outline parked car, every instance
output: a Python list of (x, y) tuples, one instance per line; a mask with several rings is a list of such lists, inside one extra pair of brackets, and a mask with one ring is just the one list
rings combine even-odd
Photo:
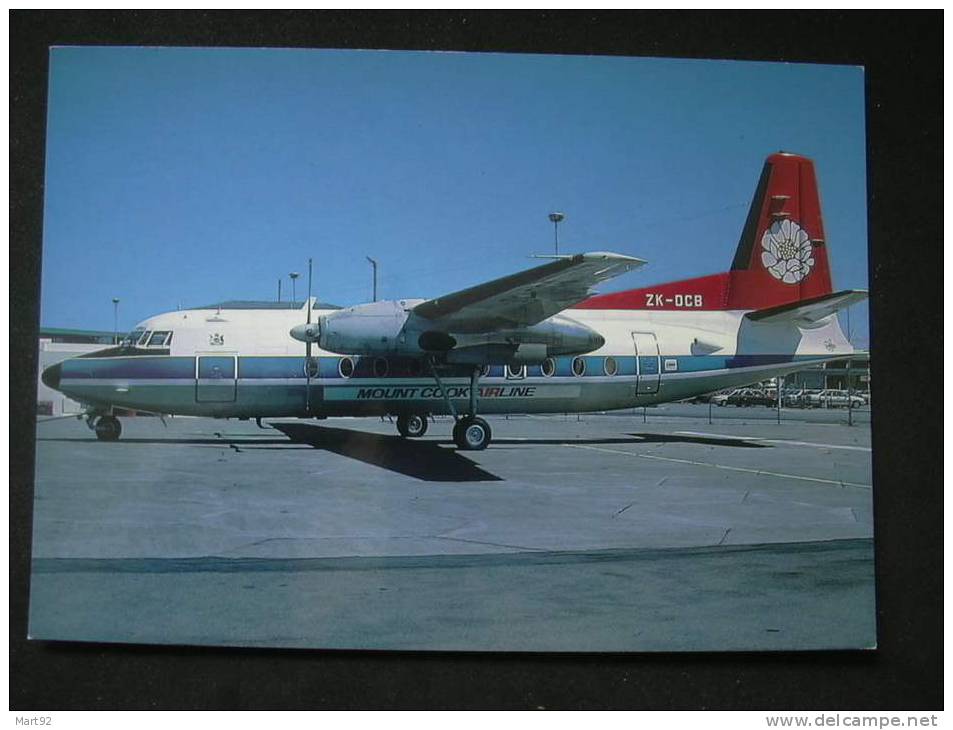
[(721, 406), (732, 405), (739, 407), (745, 407), (761, 405), (769, 406), (776, 405), (776, 400), (770, 396), (763, 390), (756, 388), (746, 387), (748, 388), (740, 388), (729, 391), (724, 391), (712, 395), (710, 400), (712, 404)]
[(764, 406), (773, 407), (777, 405), (776, 395), (760, 389), (752, 388), (745, 394), (743, 405), (750, 406)]
[(771, 399), (761, 390), (753, 388), (742, 388), (734, 391), (727, 397), (725, 405), (734, 405), (738, 407), (746, 407), (760, 405), (772, 405)]
[(835, 407), (848, 407), (857, 408), (866, 405), (864, 399), (856, 394), (852, 394), (845, 390), (827, 389), (809, 395), (809, 402), (811, 406), (832, 408)]
[(801, 391), (799, 398), (800, 402), (800, 407), (818, 407), (820, 404), (817, 397), (821, 391), (817, 389), (808, 389), (806, 388)]
[(782, 393), (782, 406), (789, 408), (800, 408), (807, 407), (808, 403), (806, 391), (802, 389), (785, 389)]
[(710, 403), (720, 406), (725, 406), (730, 396), (736, 392), (736, 390), (731, 390), (727, 391), (723, 391), (713, 394), (710, 398)]

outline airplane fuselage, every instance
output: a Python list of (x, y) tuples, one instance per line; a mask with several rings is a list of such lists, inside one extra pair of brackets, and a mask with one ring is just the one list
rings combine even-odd
[[(169, 332), (167, 347), (148, 347), (151, 335), (132, 351), (70, 359), (63, 363), (56, 388), (95, 409), (125, 408), (171, 414), (223, 417), (296, 417), (361, 416), (404, 413), (447, 414), (450, 410), (444, 392), (457, 412), (465, 411), (470, 395), (469, 366), (449, 366), (439, 372), (444, 393), (420, 358), (348, 356), (327, 352), (312, 344), (311, 360), (306, 359), (306, 345), (287, 336), (290, 328), (304, 321), (303, 309), (233, 309), (185, 310), (158, 315), (137, 325), (144, 333)], [(843, 358), (852, 352), (833, 315), (810, 329), (765, 327), (764, 332), (744, 318), (745, 311), (673, 311), (569, 309), (563, 314), (601, 334), (605, 345), (580, 356), (560, 356), (539, 364), (486, 366), (478, 383), (480, 413), (561, 413), (614, 410), (678, 400), (793, 372), (817, 363)]]

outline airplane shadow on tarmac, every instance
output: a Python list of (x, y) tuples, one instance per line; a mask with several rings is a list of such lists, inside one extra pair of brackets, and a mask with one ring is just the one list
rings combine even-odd
[[(181, 445), (230, 447), (239, 452), (246, 450), (287, 449), (290, 443), (327, 451), (425, 481), (460, 482), (483, 481), (502, 481), (502, 478), (486, 471), (453, 449), (442, 448), (439, 441), (416, 441), (392, 435), (385, 435), (299, 423), (270, 423), (272, 427), (284, 433), (287, 438), (248, 438), (220, 435), (216, 438), (125, 438), (102, 446), (116, 447), (125, 444)], [(38, 438), (37, 441), (97, 443), (94, 435), (83, 437)]]
[(480, 481), (503, 481), (500, 477), (484, 470), (455, 450), (442, 448), (437, 441), (416, 441), (392, 435), (385, 435), (298, 423), (271, 423), (273, 427), (283, 432), (292, 442), (301, 443), (426, 481), (457, 482)]
[[(444, 441), (417, 441), (396, 436), (298, 423), (271, 423), (273, 427), (285, 433), (292, 442), (305, 444), (426, 481), (501, 481), (501, 478), (484, 470), (456, 450), (443, 448)], [(527, 445), (599, 444), (680, 443), (748, 448), (771, 448), (765, 445), (733, 439), (723, 439), (663, 434), (637, 433), (627, 437), (584, 439), (495, 439), (494, 444)]]
[(630, 433), (625, 436), (615, 437), (589, 438), (495, 438), (489, 448), (495, 445), (611, 445), (655, 443), (676, 443), (743, 448), (771, 448), (770, 444), (763, 444), (734, 438), (698, 437), (683, 435), (652, 433)]
[[(125, 437), (120, 440), (102, 445), (119, 446), (126, 444), (183, 445), (220, 446), (243, 446), (256, 447), (266, 445), (287, 445), (287, 439), (236, 438), (232, 437), (210, 438), (153, 438)], [(82, 442), (93, 443), (98, 442), (93, 434), (83, 437), (37, 437), (37, 442)]]
[[(487, 481), (504, 481), (501, 477), (486, 471), (455, 449), (444, 447), (448, 441), (406, 439), (395, 435), (387, 435), (301, 423), (270, 423), (272, 427), (280, 431), (293, 443), (327, 451), (425, 481), (456, 482)], [(620, 437), (582, 438), (546, 438), (510, 439), (503, 437), (494, 440), (493, 444), (517, 446), (542, 445), (632, 445), (650, 443), (678, 443), (739, 448), (770, 448), (769, 445), (736, 439), (657, 433), (630, 433)], [(141, 444), (145, 443), (226, 446), (242, 451), (242, 447), (254, 449), (288, 448), (286, 439), (229, 437), (216, 434), (217, 438), (156, 439), (128, 438), (115, 443)], [(38, 441), (90, 441), (96, 438), (39, 438)]]
[(628, 435), (638, 437), (642, 443), (679, 443), (740, 448), (773, 448), (770, 444), (766, 444), (734, 438), (701, 437), (688, 435), (653, 433), (633, 433)]

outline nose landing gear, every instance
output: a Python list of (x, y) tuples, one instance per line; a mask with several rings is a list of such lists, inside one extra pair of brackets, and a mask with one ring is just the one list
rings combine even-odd
[(428, 429), (428, 424), (426, 415), (420, 414), (406, 414), (397, 416), (397, 427), (400, 434), (406, 438), (418, 438), (424, 436)]

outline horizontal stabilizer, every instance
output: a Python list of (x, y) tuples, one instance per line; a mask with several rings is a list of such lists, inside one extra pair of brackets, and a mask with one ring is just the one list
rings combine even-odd
[(844, 308), (864, 300), (868, 297), (868, 292), (864, 290), (844, 290), (809, 299), (801, 300), (787, 304), (746, 313), (746, 317), (751, 321), (768, 324), (774, 323), (802, 321), (812, 323), (816, 322)]

